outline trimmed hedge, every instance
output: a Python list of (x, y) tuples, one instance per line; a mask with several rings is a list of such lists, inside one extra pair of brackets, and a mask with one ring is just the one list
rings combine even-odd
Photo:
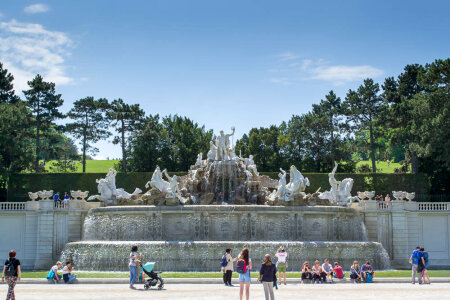
[[(15, 174), (9, 177), (8, 192), (8, 201), (28, 201), (28, 191), (36, 192), (44, 189), (62, 193), (72, 190), (76, 190), (89, 191), (89, 195), (98, 194), (96, 179), (105, 177), (106, 173), (50, 173), (48, 174)], [(383, 174), (379, 173), (353, 174), (338, 173), (335, 177), (339, 180), (350, 177), (354, 179), (354, 183), (351, 194), (356, 195), (356, 191), (370, 191), (375, 190), (377, 195), (390, 193), (395, 190), (414, 192), (417, 194), (428, 194), (429, 190), (429, 184), (425, 174)], [(118, 173), (116, 177), (116, 187), (122, 188), (131, 193), (137, 187), (146, 192), (145, 184), (152, 178), (152, 172), (137, 172), (135, 173)], [(320, 186), (322, 191), (329, 190), (328, 174), (324, 173), (304, 173), (304, 177), (308, 177), (311, 185), (306, 190), (307, 193), (315, 192)], [(274, 179), (278, 178), (278, 172), (260, 172), (261, 175), (266, 175)], [(186, 172), (170, 172), (171, 175), (183, 176), (187, 174)]]

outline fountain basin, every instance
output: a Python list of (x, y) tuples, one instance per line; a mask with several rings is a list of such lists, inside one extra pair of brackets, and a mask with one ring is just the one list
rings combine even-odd
[(278, 240), (299, 241), (368, 241), (367, 234), (359, 212), (352, 208), (333, 206), (319, 206), (315, 207), (297, 206), (223, 205), (191, 205), (187, 206), (164, 207), (158, 206), (125, 206), (107, 207), (92, 209), (86, 217), (84, 223), (82, 240), (87, 241), (229, 241), (274, 241)]
[(386, 251), (379, 242), (356, 242), (352, 241), (328, 242), (257, 241), (241, 242), (219, 241), (174, 241), (170, 242), (154, 241), (83, 241), (67, 243), (61, 256), (62, 261), (70, 259), (78, 270), (95, 271), (127, 271), (131, 246), (137, 245), (143, 256), (143, 261), (156, 261), (156, 270), (165, 271), (220, 271), (220, 261), (226, 248), (232, 248), (233, 256), (237, 256), (240, 250), (245, 246), (249, 248), (251, 257), (254, 265), (254, 270), (258, 270), (265, 254), (269, 253), (273, 256), (278, 248), (283, 245), (289, 254), (288, 261), (288, 271), (294, 271), (299, 272), (304, 261), (309, 261), (311, 265), (317, 259), (322, 262), (327, 257), (331, 263), (338, 261), (347, 272), (354, 260), (358, 260), (362, 265), (368, 259), (376, 270), (390, 269), (390, 260)]

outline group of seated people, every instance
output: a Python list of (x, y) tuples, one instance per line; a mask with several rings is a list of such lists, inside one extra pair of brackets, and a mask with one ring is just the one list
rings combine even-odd
[[(317, 259), (314, 263), (314, 266), (311, 268), (308, 261), (304, 262), (302, 269), (302, 273), (301, 277), (303, 283), (324, 283), (328, 282), (332, 283), (334, 278), (340, 279), (344, 279), (345, 273), (341, 267), (338, 262), (334, 262), (334, 267), (330, 264), (328, 259), (325, 259), (323, 264), (321, 266), (319, 261)], [(368, 283), (372, 282), (372, 280), (375, 274), (374, 270), (369, 261), (361, 267), (359, 266), (358, 261), (354, 261), (350, 269), (350, 279), (355, 283), (359, 283), (363, 281)]]
[(71, 273), (75, 270), (74, 269), (71, 265), (71, 261), (67, 261), (66, 264), (62, 270), (62, 276), (58, 274), (58, 269), (60, 269), (62, 265), (61, 261), (57, 261), (57, 262), (50, 270), (46, 278), (52, 283), (58, 283), (62, 278), (65, 284), (66, 283), (74, 283), (77, 277), (77, 275)]

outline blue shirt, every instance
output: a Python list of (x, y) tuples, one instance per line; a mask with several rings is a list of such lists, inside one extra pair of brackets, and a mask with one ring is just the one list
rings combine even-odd
[(59, 196), (60, 195), (56, 194), (54, 196), (54, 201), (58, 201), (59, 200)]
[(373, 272), (374, 271), (372, 266), (371, 265), (367, 266), (364, 264), (363, 266), (362, 264), (361, 270), (362, 272), (371, 271)]
[(417, 249), (413, 251), (412, 258), (412, 264), (413, 264), (417, 265), (423, 256), (423, 253), (418, 249)]

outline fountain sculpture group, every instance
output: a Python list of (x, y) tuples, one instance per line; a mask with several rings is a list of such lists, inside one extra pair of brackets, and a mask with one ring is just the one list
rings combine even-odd
[(165, 168), (162, 172), (157, 165), (150, 181), (144, 186), (151, 189), (141, 196), (142, 191), (138, 188), (131, 194), (120, 188), (116, 188), (115, 179), (117, 172), (111, 168), (105, 178), (97, 179), (99, 195), (90, 196), (88, 200), (98, 199), (108, 205), (126, 204), (134, 204), (165, 205), (169, 206), (191, 204), (209, 205), (213, 203), (220, 204), (258, 204), (290, 206), (319, 205), (331, 205), (348, 206), (355, 200), (359, 201), (358, 197), (351, 197), (351, 191), (354, 179), (348, 178), (341, 181), (336, 180), (334, 176), (337, 168), (337, 163), (329, 176), (329, 180), (331, 187), (329, 191), (306, 194), (305, 190), (310, 184), (309, 179), (303, 175), (293, 164), (290, 168), (289, 175), (289, 182), (287, 182), (287, 172), (281, 168), (278, 181), (272, 179), (267, 176), (259, 174), (252, 155), (247, 158), (236, 155), (235, 149), (230, 142), (230, 138), (234, 133), (234, 127), (231, 134), (224, 134), (223, 130), (215, 140), (210, 142), (210, 148), (204, 160), (202, 152), (198, 154), (195, 164), (191, 166), (188, 175), (179, 177), (175, 175), (170, 176)]

